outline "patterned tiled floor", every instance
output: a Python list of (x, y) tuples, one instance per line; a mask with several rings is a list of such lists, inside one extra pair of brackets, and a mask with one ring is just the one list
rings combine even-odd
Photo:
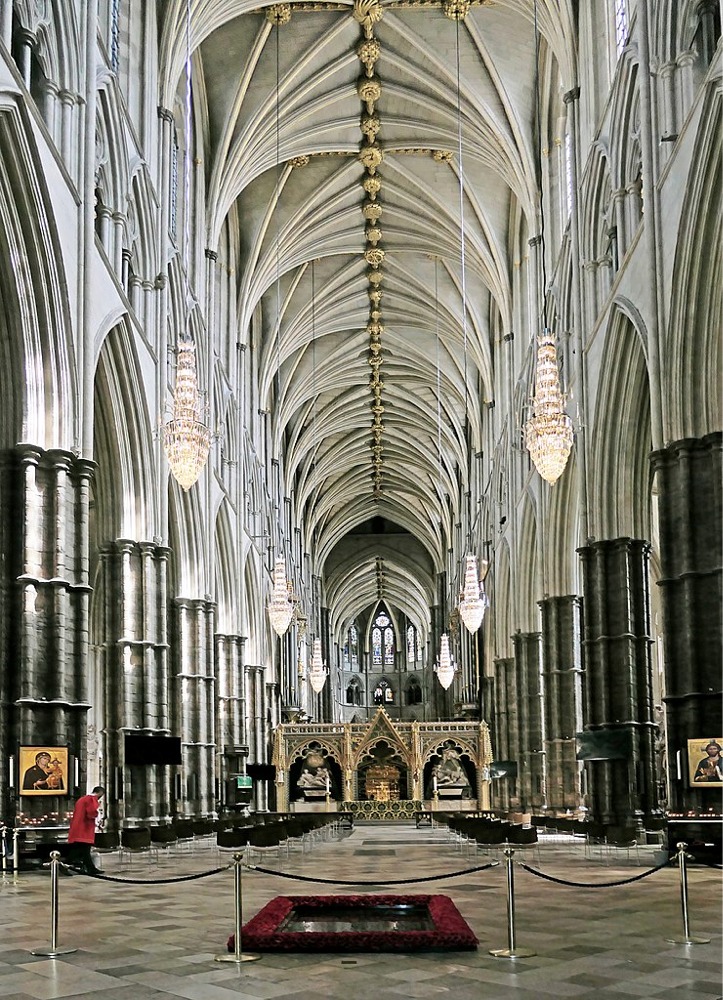
[[(631, 885), (613, 888), (570, 888), (546, 882), (515, 868), (517, 946), (535, 949), (536, 957), (512, 960), (491, 957), (489, 950), (507, 945), (505, 877), (501, 868), (393, 890), (449, 894), (481, 941), (477, 952), (352, 955), (265, 954), (260, 961), (238, 966), (213, 962), (233, 927), (233, 879), (230, 871), (190, 882), (143, 886), (96, 881), (79, 876), (60, 879), (60, 945), (75, 945), (77, 953), (55, 960), (31, 956), (31, 949), (47, 944), (50, 932), (49, 877), (36, 872), (0, 882), (0, 1000), (54, 1000), (62, 997), (105, 998), (109, 1000), (271, 1000), (290, 996), (296, 1000), (398, 1000), (448, 995), (457, 1000), (635, 1000), (718, 1000), (721, 996), (721, 882), (718, 870), (693, 866), (689, 878), (692, 932), (712, 936), (709, 945), (685, 946), (666, 942), (682, 932), (678, 872), (669, 868)], [(357, 826), (353, 833), (314, 844), (313, 850), (263, 858), (263, 867), (315, 877), (374, 881), (381, 890), (388, 880), (447, 873), (482, 864), (489, 858), (460, 851), (442, 830), (370, 824)], [(528, 860), (554, 876), (585, 882), (614, 881), (654, 865), (652, 850), (642, 852), (640, 869), (625, 857), (587, 859), (579, 846), (559, 842), (546, 844)], [(208, 846), (148, 863), (145, 858), (121, 866), (116, 856), (104, 859), (106, 873), (131, 878), (156, 879), (209, 870), (230, 860)], [(244, 919), (276, 895), (355, 891), (351, 888), (309, 884), (253, 871), (244, 874)]]

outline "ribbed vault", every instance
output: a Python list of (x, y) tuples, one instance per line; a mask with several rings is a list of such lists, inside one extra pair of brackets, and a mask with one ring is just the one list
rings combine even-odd
[[(322, 576), (335, 632), (379, 596), (404, 611), (423, 633), (435, 598), (436, 576), (446, 570), (475, 455), (482, 451), (484, 402), (494, 400), (493, 331), (512, 332), (513, 218), (525, 217), (534, 233), (537, 213), (534, 120), (534, 38), (531, 0), (475, 4), (461, 23), (445, 18), (441, 6), (387, 2), (371, 33), (380, 53), (372, 69), (382, 88), (372, 110), (380, 123), (377, 141), (383, 152), (379, 226), (383, 251), (381, 363), (372, 375), (369, 332), (370, 300), (363, 203), (360, 123), (365, 112), (356, 87), (365, 70), (356, 51), (364, 35), (349, 3), (291, 3), (291, 20), (277, 28), (262, 7), (242, 0), (192, 1), (192, 31), (197, 114), (204, 125), (208, 249), (214, 250), (232, 209), (240, 221), (239, 328), (244, 338), (253, 327), (261, 409), (268, 413), (272, 454), (281, 461), (283, 495), (290, 497), (317, 575)], [(557, 94), (575, 79), (572, 0), (538, 0), (545, 78)], [(182, 84), (186, 44), (186, 2), (168, 3), (161, 42), (167, 107)], [(371, 535), (357, 550), (348, 540), (372, 517), (397, 525), (426, 556), (404, 559), (385, 535)], [(381, 429), (372, 440), (371, 384), (376, 376)], [(461, 263), (461, 218), (465, 218), (465, 307)], [(459, 123), (465, 196), (460, 199)], [(383, 560), (383, 591), (379, 593), (374, 571)], [(372, 471), (372, 448), (376, 443), (377, 475)]]

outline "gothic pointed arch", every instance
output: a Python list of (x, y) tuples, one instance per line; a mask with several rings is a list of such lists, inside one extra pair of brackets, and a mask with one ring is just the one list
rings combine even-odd
[(720, 390), (720, 380), (723, 369), (723, 337), (720, 332), (723, 312), (723, 231), (722, 213), (723, 171), (720, 152), (720, 138), (723, 125), (723, 100), (720, 89), (711, 85), (705, 98), (695, 143), (696, 155), (685, 195), (673, 269), (675, 277), (666, 342), (666, 381), (663, 394), (669, 401), (669, 441), (700, 436), (723, 428), (723, 402)]
[[(651, 448), (650, 406), (648, 373), (642, 344), (647, 340), (646, 330), (634, 326), (630, 310), (622, 303), (617, 303), (611, 312), (604, 347), (606, 362), (598, 388), (594, 424), (596, 432), (590, 443), (590, 491), (591, 505), (597, 513), (599, 524), (591, 533), (599, 538), (630, 537), (636, 539), (649, 539), (651, 534), (650, 515), (650, 476), (648, 459)], [(643, 321), (637, 316), (638, 325)]]
[(9, 404), (2, 409), (0, 440), (8, 447), (22, 440), (43, 447), (72, 449), (80, 446), (78, 394), (63, 250), (33, 134), (18, 107), (2, 102), (0, 108), (0, 328), (4, 334), (0, 341), (0, 391)]

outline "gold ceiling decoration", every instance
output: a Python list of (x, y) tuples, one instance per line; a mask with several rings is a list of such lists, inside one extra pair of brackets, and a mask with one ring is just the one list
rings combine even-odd
[(382, 416), (385, 408), (382, 401), (384, 384), (381, 378), (382, 352), (381, 338), (384, 331), (380, 306), (382, 294), (379, 287), (382, 281), (381, 267), (385, 258), (385, 251), (380, 245), (384, 234), (377, 224), (383, 209), (377, 198), (383, 184), (378, 169), (385, 156), (377, 138), (381, 129), (381, 119), (375, 107), (382, 95), (382, 84), (374, 69), (381, 55), (381, 44), (374, 34), (375, 26), (384, 14), (379, 0), (355, 0), (352, 14), (363, 30), (363, 37), (354, 49), (365, 73), (357, 80), (357, 93), (363, 104), (360, 126), (362, 137), (358, 158), (364, 169), (362, 185), (366, 195), (362, 205), (362, 212), (366, 222), (364, 231), (366, 243), (364, 258), (370, 268), (366, 273), (370, 303), (369, 320), (366, 330), (369, 340), (368, 362), (372, 370), (369, 380), (369, 386), (372, 397), (372, 471), (371, 475), (373, 496), (377, 498), (381, 496), (383, 471)]
[(291, 158), (289, 162), (292, 168), (302, 168), (308, 165), (310, 161), (310, 157), (307, 155), (294, 156), (296, 157)]
[(278, 27), (286, 24), (290, 21), (292, 12), (290, 4), (274, 4), (266, 9), (266, 17), (269, 22)]
[(471, 6), (470, 0), (444, 0), (443, 5), (443, 11), (446, 17), (453, 20), (464, 20)]
[[(373, 224), (379, 220), (383, 213), (383, 209), (380, 203), (370, 201), (366, 201), (362, 208), (363, 215), (367, 221)], [(381, 297), (381, 293), (379, 293), (379, 297)]]
[(439, 163), (444, 163), (451, 164), (453, 159), (453, 151), (436, 149), (432, 151), (431, 155), (434, 160)]
[(374, 25), (383, 18), (383, 11), (380, 0), (355, 0), (353, 11), (353, 17), (361, 26), (364, 31), (365, 38), (369, 40), (373, 38)]

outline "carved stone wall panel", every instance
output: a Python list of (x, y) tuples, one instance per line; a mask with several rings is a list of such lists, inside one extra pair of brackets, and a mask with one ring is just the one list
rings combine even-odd
[(383, 741), (401, 758), (407, 769), (408, 799), (419, 800), (425, 763), (446, 743), (451, 743), (475, 765), (478, 801), (485, 800), (484, 808), (488, 807), (489, 781), (483, 777), (492, 761), (492, 751), (488, 728), (485, 722), (444, 722), (436, 723), (393, 721), (381, 706), (370, 721), (363, 723), (326, 724), (322, 723), (286, 723), (277, 727), (274, 737), (273, 761), (277, 775), (277, 807), (287, 808), (294, 791), (288, 787), (290, 767), (304, 754), (311, 744), (317, 745), (339, 765), (342, 778), (342, 794), (344, 803), (357, 800), (359, 791), (359, 770), (373, 749)]

